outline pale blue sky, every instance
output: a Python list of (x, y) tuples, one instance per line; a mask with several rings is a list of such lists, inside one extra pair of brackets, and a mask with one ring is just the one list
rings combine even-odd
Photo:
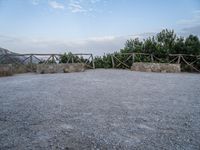
[(0, 47), (8, 48), (14, 51), (23, 53), (28, 52), (59, 52), (61, 53), (67, 49), (73, 52), (78, 52), (82, 51), (87, 52), (92, 52), (98, 54), (105, 52), (115, 51), (122, 47), (126, 39), (138, 36), (142, 38), (145, 35), (150, 35), (164, 28), (174, 29), (179, 35), (187, 35), (190, 33), (200, 35), (200, 0), (0, 0)]

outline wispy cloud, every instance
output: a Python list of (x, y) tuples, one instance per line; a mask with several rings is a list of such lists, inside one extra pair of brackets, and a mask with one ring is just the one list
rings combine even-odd
[(200, 25), (200, 10), (195, 10), (197, 11), (193, 11), (192, 14), (193, 15), (192, 18), (186, 19), (182, 19), (177, 22), (179, 25), (188, 26), (186, 27), (191, 26), (193, 26)]
[(183, 30), (185, 35), (192, 34), (196, 35), (200, 37), (200, 25), (195, 25), (197, 26), (187, 27), (182, 29), (182, 32)]
[(98, 9), (95, 5), (100, 2), (104, 0), (70, 0), (68, 5), (68, 9), (73, 13), (84, 13), (86, 14), (90, 12), (94, 12)]
[[(67, 8), (71, 13), (81, 13), (86, 14), (92, 16), (94, 16), (94, 12), (102, 12), (102, 10), (98, 10), (100, 9), (96, 6), (97, 4), (98, 3), (103, 2), (104, 5), (108, 0), (66, 0), (69, 2), (67, 3), (61, 3), (56, 0), (48, 0), (47, 4), (52, 8), (55, 9), (63, 9)], [(42, 0), (30, 0), (33, 5), (39, 5), (41, 1)]]
[(88, 11), (82, 7), (79, 3), (70, 3), (68, 7), (71, 12), (73, 13), (86, 12)]
[(55, 9), (64, 9), (66, 7), (61, 3), (56, 2), (58, 1), (49, 1), (50, 8), (51, 7)]
[(192, 34), (200, 36), (200, 10), (196, 10), (192, 12), (192, 17), (188, 19), (184, 19), (180, 20), (177, 22), (179, 26), (180, 25), (182, 28), (182, 32), (181, 34), (185, 35)]

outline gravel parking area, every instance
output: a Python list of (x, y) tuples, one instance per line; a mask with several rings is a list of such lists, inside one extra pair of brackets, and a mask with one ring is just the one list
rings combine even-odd
[(72, 150), (81, 149), (141, 149), (171, 149), (200, 150), (200, 75), (187, 73), (152, 73), (136, 72), (125, 70), (113, 70), (97, 69), (79, 73), (57, 74), (24, 74), (0, 78), (0, 150), (14, 149), (18, 150), (39, 149), (43, 150), (56, 149)]

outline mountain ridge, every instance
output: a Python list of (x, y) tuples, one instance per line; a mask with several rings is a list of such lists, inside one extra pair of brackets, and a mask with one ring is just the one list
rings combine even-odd
[(11, 54), (18, 54), (16, 53), (15, 53), (7, 49), (0, 47), (0, 55)]

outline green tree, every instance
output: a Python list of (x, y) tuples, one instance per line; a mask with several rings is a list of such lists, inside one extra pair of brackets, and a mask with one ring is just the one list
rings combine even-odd
[(127, 53), (138, 52), (138, 53), (142, 52), (143, 46), (143, 42), (138, 39), (140, 38), (134, 38), (136, 39), (131, 39), (126, 41), (124, 49), (121, 49), (121, 53)]
[(143, 52), (146, 53), (150, 53), (151, 54), (155, 53), (156, 50), (157, 52), (157, 42), (155, 40), (154, 35), (152, 38), (150, 37), (144, 40), (144, 48)]
[(176, 40), (174, 47), (171, 51), (172, 54), (186, 54), (187, 52), (186, 53), (185, 41), (183, 37), (178, 37)]
[(185, 43), (186, 53), (189, 54), (193, 54), (197, 55), (200, 54), (200, 42), (197, 36), (192, 35), (188, 35), (190, 36), (186, 38)]
[[(163, 30), (155, 36), (142, 40), (139, 40), (139, 38), (131, 39), (127, 40), (123, 49), (122, 49), (118, 52), (116, 52), (112, 53), (119, 59), (114, 61), (118, 61), (124, 62), (129, 66), (133, 65), (132, 64), (132, 60), (131, 59), (127, 60), (130, 55), (125, 55), (122, 53), (145, 53), (152, 54), (157, 57), (157, 61), (160, 62), (169, 62), (170, 59), (169, 54), (187, 54), (200, 55), (200, 42), (198, 37), (193, 35), (188, 36), (186, 39), (182, 37), (177, 37), (177, 36), (174, 31), (175, 30), (170, 30), (167, 29)], [(96, 68), (111, 68), (112, 66), (112, 61), (111, 56), (112, 54), (106, 54), (103, 56), (96, 56), (94, 59), (95, 64)], [(73, 61), (69, 58), (73, 57), (74, 62), (79, 62), (80, 60), (84, 61), (83, 57), (74, 56), (70, 53), (66, 54), (65, 52), (65, 54), (61, 56), (61, 62), (64, 63)], [(134, 57), (134, 61), (139, 62), (147, 62), (151, 61), (151, 57), (142, 55), (138, 55)], [(195, 61), (195, 57), (189, 57), (184, 56), (185, 60), (189, 62), (191, 62)], [(192, 64), (198, 68), (200, 68), (200, 60)], [(181, 66), (187, 70), (188, 65), (182, 63)], [(117, 68), (127, 68), (122, 64), (117, 66), (119, 67)]]
[(170, 30), (166, 29), (164, 30), (163, 30), (159, 33), (156, 35), (157, 45), (157, 51), (159, 52), (155, 52), (161, 56), (170, 54), (174, 47), (176, 41), (176, 37), (177, 37), (173, 30)]
[(60, 57), (60, 63), (65, 63), (69, 62), (71, 57), (73, 56), (71, 52), (67, 53), (69, 54), (65, 53)]

